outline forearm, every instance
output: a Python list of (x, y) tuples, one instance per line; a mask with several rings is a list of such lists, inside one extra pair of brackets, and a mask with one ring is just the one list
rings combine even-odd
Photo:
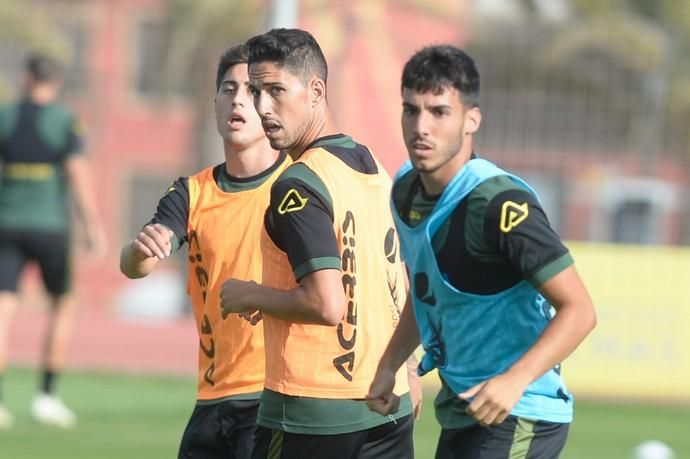
[(87, 231), (92, 228), (100, 228), (101, 222), (96, 203), (94, 190), (91, 181), (89, 168), (84, 158), (70, 158), (67, 163), (67, 171), (69, 176), (71, 188), (78, 216)]
[(406, 360), (405, 362), (408, 373), (412, 373), (416, 374), (418, 368), (419, 362), (417, 358), (414, 353), (414, 349), (412, 352)]
[(85, 189), (87, 185), (82, 186), (75, 187), (75, 198), (77, 206), (78, 214), (81, 220), (82, 225), (87, 229), (94, 228), (101, 228), (102, 224), (95, 200), (94, 195), (86, 191)]
[(254, 305), (263, 313), (289, 322), (335, 326), (342, 320), (342, 315), (338, 316), (329, 315), (320, 307), (319, 299), (311, 297), (302, 285), (287, 291), (280, 290), (253, 283), (246, 297), (245, 303)]
[(128, 244), (122, 248), (120, 259), (120, 271), (126, 276), (131, 279), (141, 278), (149, 275), (153, 271), (159, 260), (157, 257), (150, 257), (142, 258), (137, 255), (136, 251), (131, 244)]
[(578, 346), (595, 326), (596, 320), (593, 306), (589, 303), (583, 304), (565, 304), (560, 306), (557, 314), (545, 329), (542, 334), (532, 347), (510, 368), (509, 373), (513, 374), (529, 384), (566, 359)]

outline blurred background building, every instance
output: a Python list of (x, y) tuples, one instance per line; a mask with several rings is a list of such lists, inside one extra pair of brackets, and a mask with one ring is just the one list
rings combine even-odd
[[(78, 277), (84, 313), (103, 327), (121, 315), (185, 321), (185, 253), (174, 258), (156, 275), (133, 284), (118, 271), (119, 248), (147, 222), (170, 181), (223, 159), (213, 120), (215, 66), (221, 50), (271, 26), (299, 26), (312, 32), (322, 45), (330, 66), (329, 97), (340, 129), (372, 147), (392, 174), (407, 157), (400, 134), (400, 76), (403, 64), (414, 51), (427, 44), (449, 42), (463, 47), (475, 58), (482, 77), (481, 104), (484, 121), (477, 140), (477, 152), (526, 178), (537, 189), (555, 228), (571, 243), (580, 269), (600, 309), (600, 325), (592, 339), (572, 358), (575, 385), (585, 393), (690, 400), (690, 343), (686, 335), (690, 320), (690, 251), (690, 129), (690, 0), (141, 0), (0, 0), (0, 101), (17, 97), (23, 60), (27, 50), (39, 49), (54, 53), (69, 66), (65, 97), (85, 121), (89, 155), (94, 163), (100, 208), (109, 228), (110, 252), (104, 264), (79, 266)], [(31, 338), (18, 324), (14, 342), (21, 359), (34, 357)], [(194, 372), (194, 326), (179, 328), (187, 350), (180, 355)], [(645, 385), (630, 381), (630, 373), (659, 374)], [(35, 285), (30, 274), (25, 283), (30, 295)]]

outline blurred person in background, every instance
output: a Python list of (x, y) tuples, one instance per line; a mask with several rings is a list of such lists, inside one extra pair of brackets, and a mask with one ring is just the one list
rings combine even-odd
[(399, 171), (393, 184), (392, 203), (404, 260), (409, 270), (413, 308), (407, 307), (379, 367), (368, 397), (371, 408), (384, 415), (396, 410), (397, 398), (393, 393), (394, 371), (422, 341), (426, 353), (419, 366), (420, 375), (437, 368), (443, 385), (435, 401), (437, 418), (442, 428), (435, 458), (447, 459), (557, 458), (564, 446), (572, 416), (573, 399), (560, 376), (560, 362), (570, 355), (596, 324), (593, 303), (574, 266), (572, 256), (551, 227), (535, 192), (522, 180), (475, 155), (472, 136), (480, 129), (479, 74), (471, 57), (453, 46), (430, 46), (416, 53), (407, 63), (402, 74), (402, 130), (410, 160)]
[[(7, 367), (9, 334), (12, 317), (18, 303), (17, 289), (21, 273), (27, 262), (36, 262), (51, 301), (50, 317), (44, 343), (40, 390), (31, 403), (31, 417), (42, 423), (68, 428), (75, 424), (76, 416), (56, 394), (56, 383), (64, 365), (75, 313), (75, 302), (71, 283), (72, 263), (70, 202), (74, 202), (81, 232), (92, 255), (101, 255), (105, 249), (104, 234), (96, 207), (89, 166), (82, 153), (82, 139), (78, 120), (71, 110), (57, 101), (63, 84), (62, 70), (56, 60), (45, 55), (35, 54), (27, 58), (24, 96), (19, 102), (0, 108), (0, 161), (2, 168), (0, 179), (0, 378)], [(9, 428), (13, 423), (13, 416), (0, 402), (0, 428)]]
[(388, 203), (391, 179), (368, 148), (334, 129), (327, 101), (327, 63), (320, 47), (312, 35), (300, 29), (275, 29), (248, 40), (250, 84), (265, 133), (274, 148), (286, 150), (295, 162), (280, 175), (273, 187), (261, 241), (265, 270), (263, 284), (233, 278), (223, 285), (221, 302), (225, 313), (263, 313), (266, 339), (266, 383), (259, 410), (255, 458), (409, 458), (413, 456), (413, 406), (405, 368), (397, 367), (396, 390), (403, 400), (397, 413), (386, 417), (369, 411), (364, 399), (378, 361), (398, 321), (406, 295), (404, 269), (397, 250), (397, 240)]
[(128, 278), (141, 278), (151, 273), (159, 262), (187, 242), (188, 246), (188, 290), (191, 296), (199, 337), (197, 402), (183, 436), (179, 452), (179, 458), (250, 458), (253, 449), (255, 424), (264, 378), (264, 353), (263, 330), (260, 314), (243, 317), (221, 315), (219, 300), (222, 282), (231, 277), (261, 282), (262, 267), (259, 252), (259, 235), (273, 182), (291, 161), (286, 154), (273, 150), (265, 136), (248, 87), (246, 45), (238, 45), (228, 49), (221, 57), (217, 68), (215, 106), (217, 128), (223, 142), (225, 162), (205, 169), (194, 175), (177, 179), (159, 201), (157, 212), (136, 237), (122, 249), (120, 263), (121, 270)]

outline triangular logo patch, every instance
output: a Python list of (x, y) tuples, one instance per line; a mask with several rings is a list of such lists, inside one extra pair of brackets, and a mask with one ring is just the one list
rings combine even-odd
[(500, 230), (505, 233), (507, 233), (520, 224), (527, 218), (529, 214), (528, 203), (518, 204), (511, 201), (505, 201), (502, 206), (500, 225)]
[(308, 199), (301, 196), (297, 190), (293, 188), (288, 191), (282, 200), (278, 208), (278, 213), (282, 215), (292, 212), (296, 212), (302, 210), (307, 205)]

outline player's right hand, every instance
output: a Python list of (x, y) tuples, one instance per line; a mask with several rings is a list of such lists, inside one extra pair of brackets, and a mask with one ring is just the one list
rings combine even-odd
[(366, 397), (366, 402), (370, 410), (386, 416), (397, 412), (400, 404), (400, 397), (394, 394), (393, 391), (395, 384), (395, 371), (385, 370), (379, 367)]
[(99, 261), (107, 254), (107, 243), (104, 230), (99, 226), (92, 226), (86, 228), (85, 240), (86, 244), (87, 256), (93, 261)]
[[(253, 326), (257, 325), (261, 321), (263, 317), (262, 311), (254, 310), (252, 311), (247, 311), (243, 313), (238, 314), (240, 317), (248, 322)], [(226, 314), (223, 310), (221, 313), (223, 319), (225, 319), (229, 313)]]
[(163, 225), (159, 224), (145, 225), (131, 243), (134, 253), (142, 259), (156, 257), (162, 260), (171, 254), (172, 248), (171, 240), (174, 234), (170, 229)]

